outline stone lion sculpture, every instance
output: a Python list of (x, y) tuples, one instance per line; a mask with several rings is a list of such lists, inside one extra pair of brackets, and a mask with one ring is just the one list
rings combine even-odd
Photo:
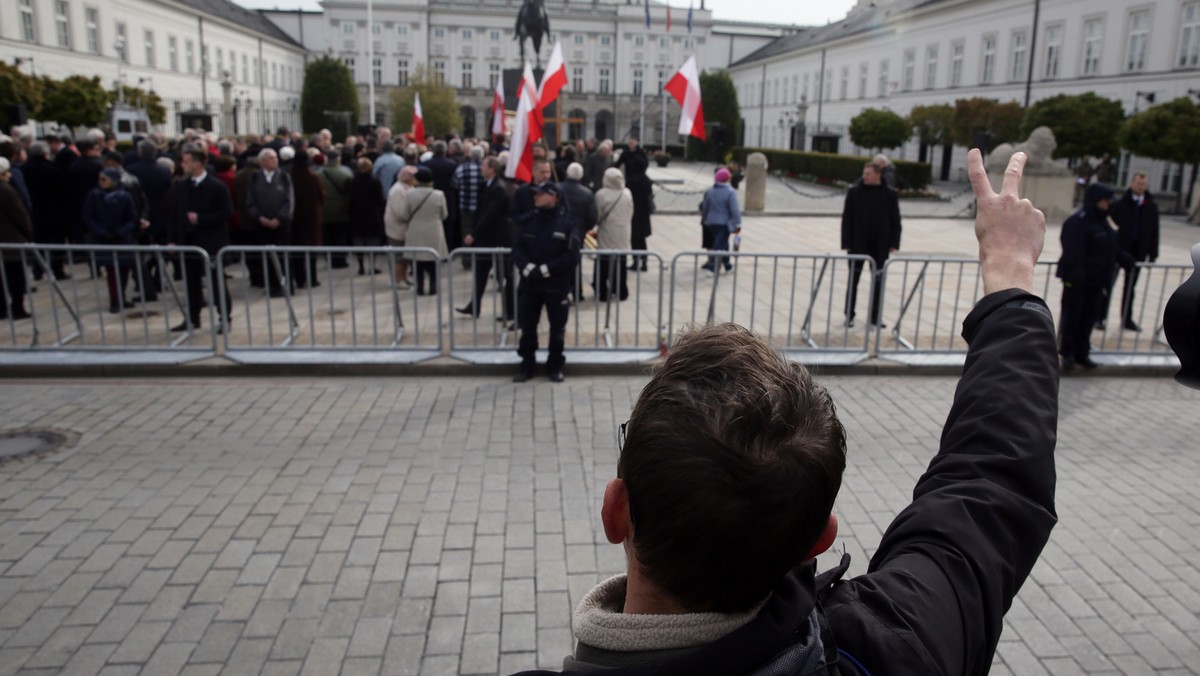
[(1025, 152), (1028, 158), (1024, 170), (1024, 175), (1061, 175), (1066, 176), (1071, 174), (1069, 170), (1056, 164), (1052, 158), (1053, 152), (1058, 145), (1050, 127), (1042, 126), (1033, 130), (1026, 142), (1015, 144), (1005, 143), (996, 147), (988, 156), (988, 173), (1005, 172), (1012, 155), (1019, 151)]

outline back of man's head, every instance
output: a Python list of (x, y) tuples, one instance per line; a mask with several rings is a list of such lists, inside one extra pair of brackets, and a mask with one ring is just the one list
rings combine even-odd
[(764, 599), (778, 580), (790, 569), (803, 562), (826, 527), (840, 485), (846, 457), (845, 434), (828, 391), (815, 383), (804, 366), (788, 361), (752, 332), (731, 323), (701, 328), (682, 337), (640, 395), (632, 412), (617, 470), (627, 489), (636, 564), (651, 583), (689, 611), (737, 612), (747, 610)]

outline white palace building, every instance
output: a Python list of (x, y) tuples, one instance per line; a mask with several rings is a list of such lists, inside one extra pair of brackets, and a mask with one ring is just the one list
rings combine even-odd
[[(853, 147), (845, 131), (852, 117), (866, 108), (886, 108), (904, 116), (916, 105), (951, 103), (960, 98), (984, 97), (1027, 104), (1055, 95), (1090, 92), (1122, 102), (1127, 114), (1182, 96), (1200, 97), (1200, 0), (861, 0), (843, 21), (785, 36), (728, 66), (739, 96), (746, 145), (774, 148), (810, 147), (813, 133), (841, 133), (840, 152), (867, 152)], [(1179, 166), (1122, 155), (1118, 180), (1124, 186), (1131, 169), (1149, 172), (1153, 191), (1176, 192), (1180, 183)], [(965, 179), (965, 148), (955, 148), (950, 179)], [(919, 143), (914, 138), (898, 156), (916, 160)]]

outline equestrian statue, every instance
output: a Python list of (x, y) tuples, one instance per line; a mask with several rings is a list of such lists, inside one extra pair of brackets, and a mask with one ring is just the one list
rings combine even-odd
[(550, 32), (549, 20), (545, 9), (543, 0), (524, 0), (517, 16), (514, 37), (519, 43), (520, 49), (521, 62), (525, 63), (525, 39), (532, 39), (535, 53), (535, 68), (540, 67), (540, 48), (543, 37)]

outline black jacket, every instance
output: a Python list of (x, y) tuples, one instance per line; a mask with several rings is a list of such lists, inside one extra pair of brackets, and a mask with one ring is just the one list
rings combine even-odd
[(594, 193), (579, 182), (574, 180), (566, 180), (559, 183), (560, 190), (566, 195), (570, 211), (578, 234), (582, 239), (583, 233), (595, 227), (598, 217)]
[(1085, 193), (1083, 206), (1068, 218), (1063, 224), (1060, 236), (1062, 251), (1058, 264), (1056, 275), (1067, 284), (1083, 288), (1107, 289), (1112, 282), (1115, 266), (1119, 256), (1127, 261), (1131, 257), (1123, 252), (1118, 253), (1116, 234), (1107, 222), (1108, 212), (1097, 209), (1095, 196), (1101, 190), (1108, 190), (1097, 184), (1092, 184)]
[[(613, 675), (792, 673), (860, 674), (859, 664), (872, 674), (962, 675), (987, 673), (1003, 628), (1003, 617), (1039, 556), (1057, 519), (1054, 504), (1056, 477), (1054, 457), (1058, 411), (1058, 365), (1052, 316), (1040, 298), (1014, 288), (985, 296), (964, 321), (963, 335), (971, 347), (937, 453), (914, 489), (912, 503), (896, 517), (883, 536), (866, 574), (842, 581), (849, 557), (838, 567), (815, 577), (812, 561), (793, 569), (777, 586), (754, 620), (719, 640), (661, 662), (644, 653), (648, 660), (635, 666), (605, 671)], [(801, 670), (809, 654), (825, 660), (812, 671)], [(811, 639), (819, 631), (821, 644)]]
[(505, 179), (498, 177), (492, 180), (490, 184), (486, 184), (480, 196), (474, 232), (474, 246), (484, 248), (509, 247), (513, 240), (513, 228), (510, 216), (510, 200)]
[(64, 236), (66, 232), (67, 195), (69, 191), (67, 175), (49, 159), (39, 157), (32, 159), (23, 166), (26, 182), (34, 206), (33, 217), (33, 227), (38, 241), (52, 242)]
[(164, 208), (164, 203), (172, 182), (172, 178), (169, 172), (154, 160), (144, 159), (138, 159), (126, 168), (127, 172), (137, 177), (148, 205), (151, 229), (157, 239), (166, 234), (166, 213)]
[(853, 185), (847, 192), (842, 217), (841, 248), (852, 254), (870, 255), (880, 266), (887, 259), (890, 249), (899, 249), (902, 229), (896, 192), (882, 184), (872, 186), (861, 184)]
[[(581, 240), (566, 205), (561, 202), (553, 210), (536, 208), (517, 219), (516, 224), (517, 231), (512, 244), (513, 263), (522, 277), (520, 286), (522, 290), (532, 290), (567, 294), (574, 284), (573, 272), (579, 260)], [(536, 269), (525, 275), (525, 268), (531, 263)], [(540, 269), (545, 264), (549, 275), (543, 274)]]
[(1120, 250), (1129, 254), (1137, 261), (1155, 261), (1159, 254), (1159, 236), (1160, 232), (1159, 215), (1156, 202), (1149, 190), (1144, 193), (1143, 203), (1139, 206), (1134, 198), (1132, 191), (1127, 189), (1124, 195), (1110, 207), (1111, 218), (1118, 225), (1117, 242)]
[[(229, 225), (233, 212), (232, 198), (226, 186), (212, 174), (208, 174), (197, 186), (187, 177), (175, 181), (168, 196), (168, 242), (179, 245), (193, 245), (201, 247), (214, 258), (219, 250), (229, 244)], [(194, 211), (198, 214), (197, 224), (190, 224), (186, 213)]]

